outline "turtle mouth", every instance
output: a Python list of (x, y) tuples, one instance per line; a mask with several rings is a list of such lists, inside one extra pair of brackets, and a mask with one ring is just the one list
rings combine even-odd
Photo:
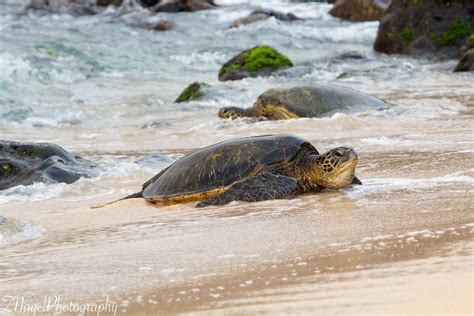
[(340, 169), (339, 167), (336, 173), (338, 175), (345, 172), (350, 169), (355, 169), (358, 163), (358, 159), (354, 159), (350, 160), (341, 164)]

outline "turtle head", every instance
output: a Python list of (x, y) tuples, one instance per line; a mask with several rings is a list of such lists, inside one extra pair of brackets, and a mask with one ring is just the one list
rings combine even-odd
[(219, 110), (218, 115), (221, 118), (228, 119), (232, 119), (232, 120), (243, 117), (244, 115), (244, 109), (237, 107), (224, 107)]
[(334, 189), (341, 189), (353, 183), (361, 183), (355, 176), (355, 169), (358, 163), (358, 157), (354, 149), (348, 146), (343, 146), (332, 149), (323, 154), (318, 157), (316, 170), (317, 169), (318, 174), (317, 179), (317, 184), (325, 188)]

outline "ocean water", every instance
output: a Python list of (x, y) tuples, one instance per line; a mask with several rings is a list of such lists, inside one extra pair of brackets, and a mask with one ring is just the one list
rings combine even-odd
[[(348, 23), (329, 16), (330, 4), (315, 2), (217, 0), (220, 9), (188, 13), (154, 15), (136, 6), (110, 8), (95, 16), (17, 14), (28, 1), (0, 0), (0, 139), (56, 143), (101, 165), (99, 177), (80, 180), (73, 184), (36, 184), (0, 191), (0, 214), (6, 217), (0, 237), (0, 293), (28, 293), (32, 301), (41, 300), (45, 289), (62, 292), (65, 297), (81, 302), (95, 301), (101, 293), (109, 293), (125, 311), (187, 311), (200, 308), (211, 313), (216, 308), (255, 312), (252, 306), (265, 299), (265, 290), (287, 289), (288, 281), (299, 290), (293, 301), (302, 300), (303, 285), (308, 283), (317, 307), (319, 283), (344, 288), (337, 277), (346, 278), (347, 271), (367, 271), (355, 277), (364, 286), (376, 277), (368, 270), (383, 264), (382, 273), (418, 274), (405, 266), (391, 269), (392, 262), (415, 260), (455, 253), (454, 265), (466, 270), (466, 255), (472, 255), (472, 250), (457, 251), (472, 242), (473, 142), (474, 76), (468, 73), (452, 73), (456, 60), (434, 60), (376, 53), (372, 48), (379, 22)], [(232, 138), (273, 133), (292, 133), (309, 139), (320, 152), (346, 143), (354, 147), (360, 156), (358, 174), (364, 185), (345, 190), (253, 204), (233, 203), (227, 206), (196, 211), (192, 204), (156, 208), (137, 201), (98, 210), (89, 210), (89, 205), (111, 201), (139, 190), (141, 184), (180, 157), (201, 147)], [(378, 97), (391, 103), (387, 109), (285, 121), (219, 120), (217, 110), (224, 106), (251, 106), (258, 95), (270, 88), (322, 83), (349, 87)], [(287, 55), (296, 66), (269, 78), (251, 78), (233, 82), (218, 82), (217, 75), (221, 65), (240, 51), (259, 44), (269, 44)], [(259, 7), (294, 13), (304, 19), (290, 23), (271, 19), (229, 30), (230, 23)], [(193, 81), (205, 81), (213, 86), (210, 97), (181, 105), (173, 102), (182, 90)], [(377, 251), (343, 257), (342, 267), (317, 258), (339, 255), (376, 236), (389, 236), (378, 243)], [(145, 29), (144, 24), (162, 20), (176, 22), (176, 29), (164, 33)], [(304, 262), (312, 268), (300, 272), (286, 269)], [(433, 270), (435, 259), (428, 259), (426, 273)], [(361, 58), (339, 58), (346, 53), (357, 53)], [(404, 246), (396, 249), (388, 245), (397, 244), (400, 237)], [(436, 238), (445, 232), (453, 238)], [(325, 277), (306, 279), (316, 273)], [(422, 242), (404, 242), (411, 237)], [(254, 299), (243, 299), (254, 292)]]

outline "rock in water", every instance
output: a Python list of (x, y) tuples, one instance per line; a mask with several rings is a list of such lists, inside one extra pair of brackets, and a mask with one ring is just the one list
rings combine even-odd
[(456, 72), (470, 71), (474, 71), (474, 34), (470, 34), (472, 35), (467, 39), (466, 43), (467, 44), (460, 49), (459, 55), (462, 56), (454, 70)]
[(380, 20), (382, 18), (385, 8), (384, 6), (377, 2), (373, 0), (338, 0), (335, 4), (329, 13), (333, 16), (341, 19), (346, 20), (353, 22), (376, 21)]
[(156, 5), (162, 1), (160, 0), (139, 0), (139, 2), (143, 7), (147, 8), (152, 7)]
[(200, 98), (207, 94), (207, 90), (210, 86), (209, 84), (202, 82), (195, 82), (191, 84), (186, 88), (185, 88), (175, 101), (177, 103), (186, 102), (199, 99)]
[(186, 3), (186, 11), (192, 11), (192, 12), (196, 11), (213, 9), (213, 8), (217, 7), (213, 0), (187, 0)]
[(252, 13), (246, 17), (237, 19), (231, 24), (230, 28), (233, 28), (238, 27), (242, 25), (245, 25), (268, 19), (270, 16), (264, 13), (254, 13), (255, 12)]
[(218, 77), (220, 81), (234, 80), (238, 80), (249, 77), (268, 76), (280, 69), (288, 68), (294, 66), (290, 59), (273, 48), (265, 45), (260, 45), (246, 50), (240, 53), (224, 64), (220, 70)]
[(119, 6), (123, 4), (123, 0), (31, 0), (29, 5), (24, 9), (27, 11), (31, 10), (49, 13), (54, 13), (59, 14), (63, 13), (72, 15), (76, 16), (97, 14), (103, 11), (105, 6), (113, 5), (114, 6)]
[(96, 4), (99, 6), (111, 6), (109, 5), (117, 6), (121, 6), (123, 2), (123, 0), (97, 0)]
[(176, 26), (176, 24), (172, 22), (166, 21), (158, 21), (160, 22), (150, 23), (145, 27), (151, 30), (162, 31), (166, 31), (174, 29)]
[(275, 17), (277, 20), (284, 21), (289, 21), (302, 20), (290, 12), (287, 14), (276, 11), (264, 9), (257, 9), (259, 10), (254, 10), (251, 14), (246, 17), (238, 19), (232, 23), (231, 28), (249, 24), (259, 21), (265, 20), (271, 17)]
[(454, 71), (459, 72), (470, 71), (474, 71), (474, 49), (470, 49), (469, 51), (465, 53), (458, 63)]
[(473, 31), (474, 1), (452, 1), (442, 0), (438, 1), (416, 0), (398, 0), (392, 1), (381, 20), (376, 40), (374, 44), (374, 49), (379, 52), (390, 54), (433, 55), (444, 58), (456, 58), (460, 48)]
[(71, 154), (58, 145), (47, 143), (23, 143), (0, 140), (0, 190), (6, 189), (20, 185), (29, 185), (36, 182), (55, 183), (71, 183), (76, 181), (82, 177), (91, 177), (94, 172), (95, 165), (89, 161), (81, 157)]
[(153, 5), (152, 11), (159, 12), (178, 12), (187, 11), (192, 12), (196, 11), (212, 9), (217, 7), (213, 0), (167, 0), (169, 1), (160, 2), (154, 6)]

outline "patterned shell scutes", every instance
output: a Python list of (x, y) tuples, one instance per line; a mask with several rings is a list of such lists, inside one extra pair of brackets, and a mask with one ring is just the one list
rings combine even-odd
[(285, 135), (273, 135), (242, 138), (225, 141), (199, 150), (180, 159), (148, 181), (143, 186), (143, 197), (147, 199), (154, 199), (166, 197), (171, 197), (207, 191), (228, 186), (247, 177), (253, 176), (264, 170), (280, 166), (292, 161), (300, 150), (303, 144), (312, 148), (317, 153), (316, 149), (306, 140), (296, 136), (283, 134)]
[(384, 108), (388, 105), (383, 101), (377, 98), (348, 88), (331, 85), (315, 85), (311, 86), (296, 87), (288, 89), (270, 89), (258, 97), (259, 102), (264, 106), (269, 104), (272, 105), (284, 105), (287, 109), (301, 117), (318, 117), (322, 115), (347, 110), (371, 110)]

